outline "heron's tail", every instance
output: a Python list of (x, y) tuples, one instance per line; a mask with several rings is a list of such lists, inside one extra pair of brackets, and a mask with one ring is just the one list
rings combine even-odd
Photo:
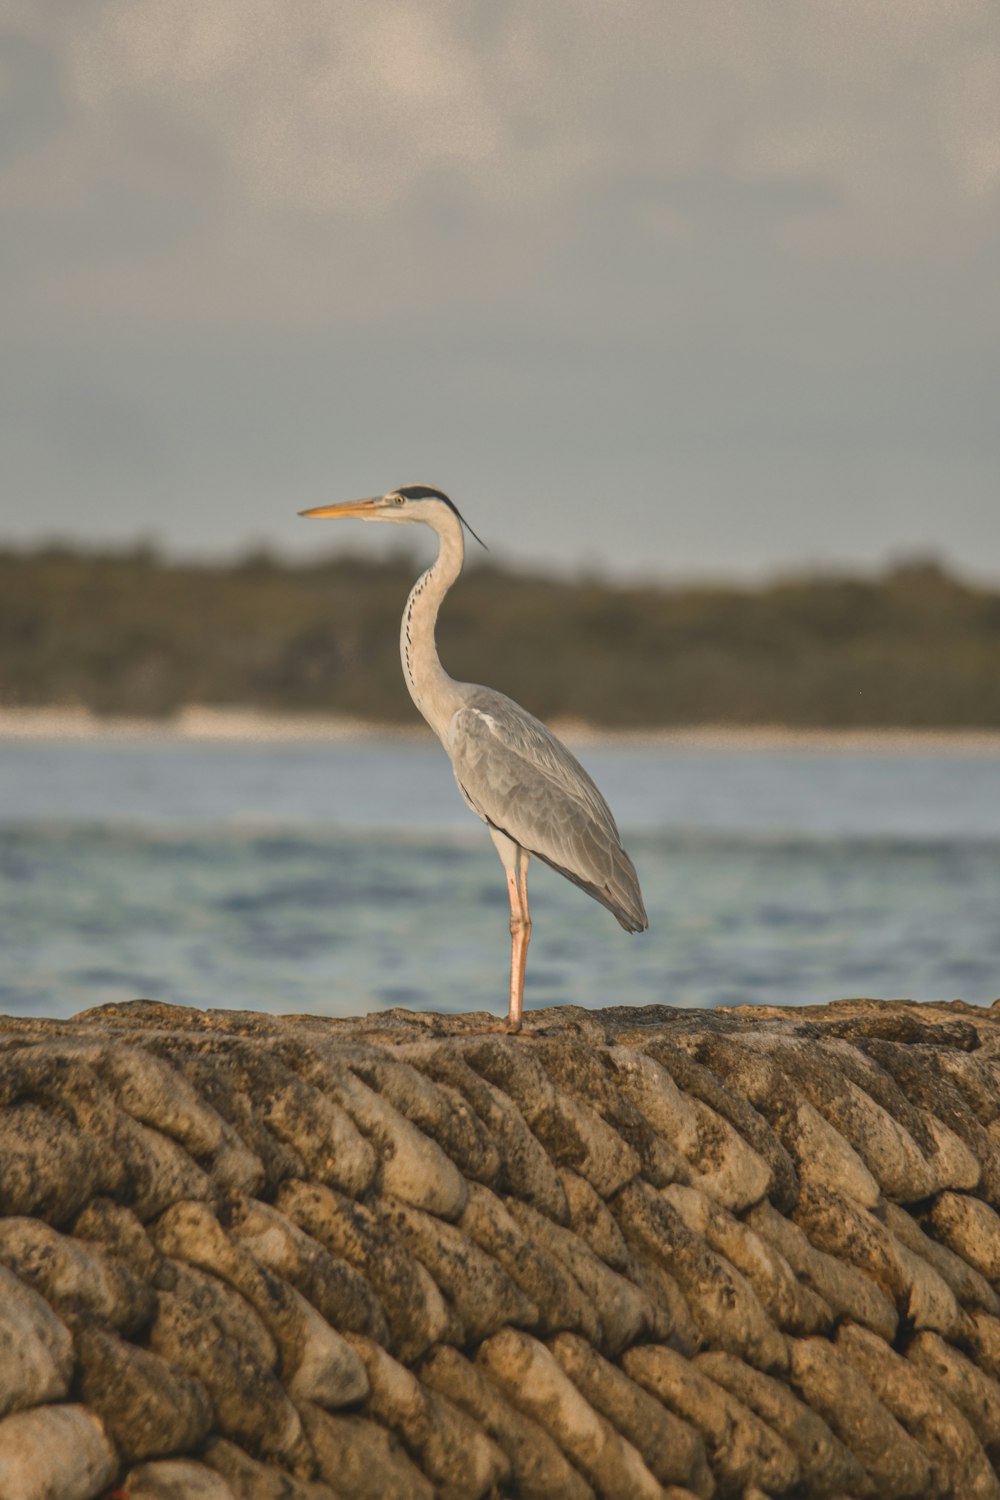
[(634, 933), (646, 930), (649, 924), (636, 870), (628, 854), (621, 848), (617, 858), (613, 881), (610, 890), (614, 900), (607, 903), (621, 926), (627, 931)]
[(635, 867), (625, 850), (619, 846), (615, 851), (613, 867), (609, 878), (602, 884), (588, 880), (536, 851), (532, 851), (537, 857), (578, 886), (611, 911), (621, 926), (631, 934), (646, 930), (649, 924)]

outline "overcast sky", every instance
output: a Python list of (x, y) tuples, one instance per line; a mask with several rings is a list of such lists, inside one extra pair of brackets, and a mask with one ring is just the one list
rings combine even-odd
[(447, 489), (499, 555), (540, 566), (603, 567), (623, 574), (756, 576), (801, 565), (880, 564), (897, 554), (934, 551), (976, 574), (1000, 577), (1000, 9), (995, 0), (732, 0), (453, 0), (0, 0), (0, 542), (58, 536), (92, 542), (154, 536), (175, 551), (229, 554), (264, 540), (288, 551), (353, 543), (360, 528), (322, 531), (295, 518), (298, 508), (420, 481)]

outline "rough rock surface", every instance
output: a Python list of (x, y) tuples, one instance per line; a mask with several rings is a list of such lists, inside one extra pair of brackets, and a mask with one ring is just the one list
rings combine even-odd
[(355, 1021), (200, 1012), (145, 1002), (102, 1008), (66, 1022), (0, 1019), (0, 1495), (3, 1500), (377, 1500), (593, 1498), (1000, 1500), (1000, 1009), (856, 1001), (803, 1010), (558, 1009), (532, 1015), (519, 1038), (489, 1031), (489, 1018), (390, 1013)]

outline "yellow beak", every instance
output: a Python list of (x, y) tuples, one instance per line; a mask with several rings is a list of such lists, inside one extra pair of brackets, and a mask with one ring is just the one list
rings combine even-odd
[(301, 511), (298, 515), (309, 518), (332, 518), (356, 516), (366, 516), (376, 509), (379, 503), (378, 499), (373, 497), (359, 500), (322, 506)]

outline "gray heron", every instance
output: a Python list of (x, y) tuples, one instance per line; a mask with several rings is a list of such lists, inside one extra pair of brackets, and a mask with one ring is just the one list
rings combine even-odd
[(505, 871), (510, 902), (511, 960), (508, 1029), (521, 1028), (525, 966), (531, 929), (527, 885), (528, 859), (534, 855), (609, 909), (626, 932), (646, 930), (648, 921), (635, 868), (624, 848), (613, 815), (594, 782), (568, 749), (540, 722), (511, 699), (487, 687), (455, 681), (442, 668), (435, 642), (435, 626), (442, 600), (461, 572), (464, 556), (463, 517), (445, 493), (425, 485), (406, 485), (377, 497), (316, 507), (299, 513), (310, 518), (351, 518), (384, 523), (424, 523), (438, 535), (439, 549), (435, 562), (415, 583), (403, 612), (400, 640), (403, 673), (414, 704), (440, 740), (451, 761), (460, 792), (468, 806), (486, 824)]

